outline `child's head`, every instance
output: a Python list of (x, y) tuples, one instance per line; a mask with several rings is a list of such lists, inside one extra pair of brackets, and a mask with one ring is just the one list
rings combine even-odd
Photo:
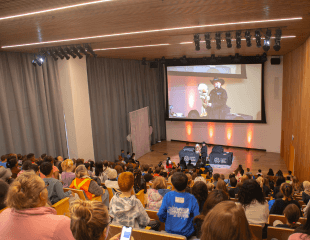
[(173, 175), (171, 179), (171, 181), (174, 187), (177, 191), (181, 191), (185, 190), (185, 188), (187, 187), (188, 179), (188, 178), (184, 173), (178, 172), (174, 174)]
[(124, 153), (124, 150), (121, 150), (121, 153)]
[(250, 168), (247, 168), (247, 172), (250, 172)]
[(288, 223), (292, 225), (295, 225), (298, 221), (300, 217), (300, 209), (294, 204), (290, 204), (284, 209), (283, 213), (287, 219)]
[(127, 192), (131, 191), (132, 188), (134, 184), (134, 175), (130, 172), (124, 172), (120, 174), (118, 178), (118, 183), (119, 187), (122, 192)]
[(233, 178), (230, 178), (230, 183), (232, 187), (236, 187), (237, 183), (237, 179), (235, 177), (231, 177)]
[(43, 162), (40, 166), (40, 172), (46, 176), (50, 175), (53, 171), (53, 167), (52, 163), (48, 162)]
[(290, 198), (293, 192), (293, 190), (292, 185), (291, 185), (287, 183), (282, 183), (280, 188), (281, 190), (281, 191), (286, 198)]
[(216, 173), (215, 173), (213, 177), (214, 179), (214, 181), (218, 181), (218, 180), (220, 176), (220, 174)]

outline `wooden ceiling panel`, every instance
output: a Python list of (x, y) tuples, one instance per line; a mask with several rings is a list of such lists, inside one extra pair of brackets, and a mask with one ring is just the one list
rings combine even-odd
[[(244, 1), (230, 0), (220, 0), (216, 1), (204, 0), (135, 0), (131, 1), (123, 0), (112, 0), (112, 1), (63, 10), (11, 19), (0, 20), (0, 42), (1, 46), (86, 37), (127, 32), (159, 29), (232, 22), (295, 17), (303, 17), (303, 20), (262, 23), (230, 25), (161, 32), (149, 33), (74, 41), (5, 49), (0, 50), (5, 51), (37, 52), (39, 48), (69, 44), (92, 43), (93, 48), (119, 47), (166, 43), (170, 43), (170, 46), (137, 49), (133, 51), (129, 49), (113, 50), (113, 54), (109, 51), (101, 51), (97, 52), (99, 56), (118, 57), (123, 56), (134, 59), (140, 59), (142, 53), (149, 59), (156, 58), (158, 54), (167, 58), (175, 56), (181, 56), (184, 52), (193, 57), (204, 53), (193, 51), (193, 45), (184, 45), (180, 47), (178, 43), (185, 41), (192, 41), (194, 33), (199, 33), (221, 31), (231, 31), (241, 29), (249, 29), (287, 26), (283, 30), (283, 35), (296, 35), (295, 39), (283, 39), (281, 43), (282, 49), (277, 54), (284, 54), (299, 46), (310, 34), (310, 0), (293, 1), (289, 0)], [(86, 0), (55, 0), (51, 1), (17, 0), (13, 1), (5, 0), (0, 6), (0, 17), (65, 6), (82, 3)], [(254, 48), (255, 42), (253, 41), (253, 47), (239, 50), (244, 55), (260, 54), (262, 50)], [(232, 50), (223, 48), (214, 54), (225, 56), (237, 51), (234, 46)], [(222, 46), (227, 44), (223, 42)]]

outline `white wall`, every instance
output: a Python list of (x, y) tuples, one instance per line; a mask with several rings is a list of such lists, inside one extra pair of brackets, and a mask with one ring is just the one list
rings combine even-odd
[(77, 59), (70, 58), (70, 60), (58, 60), (59, 75), (65, 116), (69, 151), (69, 158), (75, 158), (94, 159), (94, 151), (92, 134), (91, 121), (88, 86), (86, 62), (86, 58), (85, 57), (81, 59), (75, 58)]
[(264, 66), (265, 98), (265, 105), (267, 124), (254, 124), (232, 123), (217, 123), (195, 122), (190, 122), (166, 121), (167, 138), (168, 142), (172, 139), (185, 141), (200, 142), (204, 141), (208, 143), (223, 145), (257, 148), (260, 149), (265, 149), (269, 152), (280, 152), (281, 134), (282, 97), (283, 68), (282, 59), (280, 65), (270, 65), (270, 56)]

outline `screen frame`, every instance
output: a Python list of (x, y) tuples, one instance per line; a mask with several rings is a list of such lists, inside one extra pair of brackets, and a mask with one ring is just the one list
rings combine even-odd
[[(239, 57), (237, 63), (235, 57), (231, 56), (229, 57), (205, 58), (187, 58), (186, 63), (178, 59), (173, 59), (165, 60), (165, 70), (166, 92), (166, 108), (165, 121), (175, 121), (198, 122), (210, 122), (231, 123), (258, 123), (265, 124), (267, 123), (266, 119), (264, 91), (264, 64), (266, 61), (259, 56), (251, 56)], [(177, 118), (169, 118), (169, 107), (168, 84), (168, 79), (167, 68), (171, 66), (180, 66), (203, 65), (237, 65), (240, 64), (262, 64), (261, 73), (261, 77), (262, 75), (261, 82), (261, 120), (227, 120), (205, 119)]]

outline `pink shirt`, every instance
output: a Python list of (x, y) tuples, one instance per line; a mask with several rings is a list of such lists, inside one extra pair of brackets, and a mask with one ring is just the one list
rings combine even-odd
[(289, 240), (296, 240), (305, 239), (309, 239), (305, 237), (309, 237), (309, 235), (300, 233), (295, 233), (291, 235), (290, 235), (288, 239)]
[(15, 210), (10, 208), (3, 211), (0, 215), (0, 240), (15, 240), (19, 239), (28, 240), (59, 240), (63, 239), (70, 240), (75, 240), (70, 229), (70, 218), (60, 215), (56, 215), (56, 210), (52, 208), (48, 207), (39, 207), (41, 208), (36, 208), (21, 210)]

